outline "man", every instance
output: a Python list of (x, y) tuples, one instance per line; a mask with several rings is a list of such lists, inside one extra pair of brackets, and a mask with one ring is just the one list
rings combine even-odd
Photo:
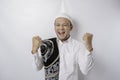
[[(31, 51), (34, 56), (34, 61), (36, 68), (38, 71), (42, 69), (43, 65), (44, 66), (45, 72), (45, 80), (78, 80), (78, 68), (80, 68), (81, 72), (86, 75), (91, 68), (92, 68), (93, 64), (92, 54), (91, 52), (93, 51), (92, 44), (92, 39), (93, 35), (89, 33), (86, 33), (83, 37), (84, 42), (85, 40), (85, 47), (83, 44), (72, 38), (71, 39), (70, 33), (73, 27), (72, 20), (65, 14), (63, 14), (59, 16), (55, 19), (54, 27), (55, 25), (55, 30), (57, 37), (58, 38), (47, 39), (49, 40), (43, 40), (38, 36), (34, 36), (32, 39), (32, 51)], [(38, 52), (38, 50), (40, 47), (40, 52)]]

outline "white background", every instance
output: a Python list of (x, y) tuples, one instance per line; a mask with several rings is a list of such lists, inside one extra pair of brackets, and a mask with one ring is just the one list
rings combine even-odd
[[(0, 0), (0, 80), (43, 80), (43, 74), (44, 76), (43, 70), (39, 72), (37, 72), (33, 69), (32, 64), (31, 46), (32, 44), (31, 40), (32, 36), (37, 35), (41, 36), (42, 39), (50, 38), (56, 36), (54, 30), (54, 17), (59, 13), (60, 9), (60, 0)], [(93, 42), (94, 50), (93, 54), (95, 61), (95, 65), (94, 67), (89, 74), (90, 75), (85, 76), (81, 75), (79, 80), (120, 80), (120, 27), (120, 0), (66, 0), (65, 3), (66, 12), (71, 16), (74, 22), (74, 28), (72, 32), (72, 37), (73, 37), (81, 41), (82, 40), (82, 36), (85, 32), (89, 32), (94, 34)]]

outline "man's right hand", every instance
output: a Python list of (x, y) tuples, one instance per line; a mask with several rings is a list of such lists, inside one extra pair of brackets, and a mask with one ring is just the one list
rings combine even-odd
[(31, 53), (33, 54), (37, 53), (39, 48), (42, 44), (42, 41), (40, 37), (38, 36), (34, 36), (32, 39), (32, 49)]

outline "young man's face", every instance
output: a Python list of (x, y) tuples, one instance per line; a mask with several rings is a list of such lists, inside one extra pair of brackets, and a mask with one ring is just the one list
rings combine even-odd
[(70, 35), (70, 31), (72, 30), (72, 26), (70, 21), (68, 19), (61, 17), (60, 17), (56, 19), (55, 22), (55, 31), (57, 35), (57, 36), (61, 41), (65, 41), (67, 38), (68, 40), (68, 38)]

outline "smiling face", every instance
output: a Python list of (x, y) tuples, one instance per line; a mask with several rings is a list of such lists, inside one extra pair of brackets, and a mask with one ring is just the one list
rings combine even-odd
[(70, 35), (70, 31), (72, 30), (72, 26), (71, 22), (66, 18), (60, 17), (55, 20), (55, 25), (54, 23), (55, 27), (55, 31), (57, 35), (58, 38), (62, 41), (64, 41), (68, 39)]

